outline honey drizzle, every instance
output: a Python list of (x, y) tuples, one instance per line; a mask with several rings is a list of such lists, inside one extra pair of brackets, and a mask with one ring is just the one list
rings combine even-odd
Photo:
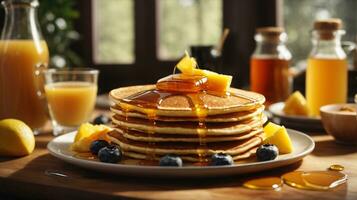
[[(133, 109), (127, 109), (134, 105), (143, 108), (144, 113), (146, 114), (149, 121), (150, 127), (147, 132), (147, 136), (149, 140), (148, 147), (146, 151), (146, 155), (147, 159), (153, 161), (156, 157), (156, 142), (151, 142), (155, 131), (155, 127), (157, 118), (157, 114), (156, 109), (158, 109), (165, 98), (176, 95), (175, 94), (168, 92), (161, 91), (155, 89), (144, 91), (127, 97), (122, 100), (120, 105), (125, 113), (126, 123), (128, 119), (128, 113)], [(125, 127), (127, 131), (129, 127)], [(150, 152), (149, 147), (151, 150)]]
[[(123, 112), (128, 112), (131, 110), (126, 108), (128, 104), (138, 106), (144, 109), (149, 121), (152, 128), (148, 132), (148, 136), (149, 140), (155, 132), (154, 127), (155, 129), (157, 114), (155, 109), (158, 109), (163, 101), (167, 98), (174, 96), (182, 96), (186, 97), (189, 101), (190, 109), (194, 111), (198, 119), (198, 124), (197, 129), (199, 140), (200, 146), (197, 152), (200, 162), (207, 162), (207, 159), (205, 159), (207, 150), (206, 139), (207, 130), (205, 120), (207, 116), (207, 106), (201, 98), (201, 95), (206, 93), (205, 92), (185, 94), (183, 93), (177, 93), (161, 91), (161, 90), (152, 89), (152, 90), (145, 91), (128, 97), (124, 99), (121, 107), (124, 107)], [(153, 159), (155, 158), (155, 153), (151, 153), (147, 152), (148, 158)], [(150, 141), (149, 145), (151, 149), (155, 149), (155, 143)], [(127, 113), (125, 115), (127, 121)]]
[(189, 94), (191, 106), (190, 106), (194, 111), (198, 119), (198, 124), (197, 131), (199, 139), (199, 143), (200, 147), (198, 148), (197, 153), (199, 158), (199, 162), (202, 163), (207, 162), (206, 156), (207, 152), (207, 146), (206, 142), (207, 130), (205, 119), (206, 119), (208, 113), (207, 106), (201, 98), (201, 95), (206, 93), (202, 92), (201, 93), (197, 93)]
[(152, 142), (152, 137), (155, 132), (156, 118), (157, 117), (156, 112), (154, 109), (150, 109), (149, 111), (148, 109), (147, 116), (150, 123), (150, 129), (148, 131), (147, 135), (149, 139), (148, 145), (152, 150), (152, 152), (148, 151), (147, 151), (146, 155), (147, 153), (148, 160), (155, 160), (156, 156), (156, 146), (155, 142)]

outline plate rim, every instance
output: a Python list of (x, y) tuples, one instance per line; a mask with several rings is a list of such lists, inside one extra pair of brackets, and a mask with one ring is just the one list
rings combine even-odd
[(256, 166), (269, 165), (269, 164), (290, 162), (296, 160), (297, 161), (301, 159), (312, 152), (315, 147), (315, 143), (311, 137), (307, 135), (302, 132), (292, 129), (287, 129), (289, 134), (296, 134), (301, 137), (305, 137), (309, 141), (309, 145), (305, 147), (305, 150), (291, 157), (284, 158), (277, 160), (247, 163), (238, 164), (226, 166), (195, 166), (175, 167), (153, 166), (149, 166), (127, 165), (118, 163), (114, 164), (82, 159), (77, 158), (63, 153), (59, 153), (52, 149), (51, 145), (62, 137), (68, 136), (69, 134), (73, 134), (77, 131), (70, 132), (59, 136), (52, 139), (47, 145), (47, 149), (51, 155), (59, 159), (69, 163), (89, 169), (95, 169), (92, 167), (85, 167), (84, 164), (89, 164), (96, 167), (105, 167), (116, 168), (117, 170), (121, 169), (134, 170), (162, 170), (173, 171), (178, 172), (176, 171), (184, 172), (182, 171), (202, 170), (202, 168), (209, 170), (225, 169), (230, 168), (232, 169), (237, 168), (243, 168)]

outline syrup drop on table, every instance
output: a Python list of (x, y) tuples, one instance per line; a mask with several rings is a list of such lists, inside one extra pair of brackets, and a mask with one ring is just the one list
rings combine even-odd
[(260, 178), (249, 180), (243, 183), (243, 186), (250, 189), (261, 190), (278, 190), (283, 186), (283, 182), (281, 178), (277, 177), (263, 177), (265, 178)]
[(334, 171), (343, 171), (344, 170), (344, 166), (336, 164), (331, 165), (328, 169)]
[(336, 187), (346, 182), (347, 180), (347, 175), (343, 173), (336, 171), (312, 171), (308, 172), (300, 171), (294, 171), (296, 172), (291, 172), (283, 175), (282, 178), (285, 184), (289, 185), (289, 186), (301, 189), (314, 190), (328, 190)]

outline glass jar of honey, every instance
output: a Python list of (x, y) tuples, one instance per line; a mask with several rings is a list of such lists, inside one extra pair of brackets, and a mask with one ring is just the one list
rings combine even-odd
[(291, 78), (289, 75), (289, 64), (292, 56), (285, 44), (287, 40), (287, 35), (282, 27), (262, 27), (264, 28), (257, 28), (255, 37), (256, 45), (255, 51), (251, 57), (250, 66), (250, 82), (251, 90), (263, 94), (266, 98), (266, 105), (276, 102), (285, 100), (289, 95), (291, 91)]
[(312, 116), (319, 116), (319, 110), (321, 106), (336, 103), (345, 103), (347, 100), (347, 83), (348, 63), (346, 57), (346, 55), (341, 46), (341, 37), (345, 32), (341, 29), (342, 25), (342, 21), (339, 19), (328, 19), (326, 20), (319, 20), (314, 23), (314, 29), (312, 32), (312, 39), (313, 47), (308, 60), (306, 75), (306, 95), (309, 111)]

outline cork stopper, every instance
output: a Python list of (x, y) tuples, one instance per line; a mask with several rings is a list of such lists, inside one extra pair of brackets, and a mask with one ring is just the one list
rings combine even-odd
[(329, 19), (319, 20), (315, 21), (313, 26), (315, 31), (317, 31), (320, 37), (320, 39), (327, 40), (329, 40), (334, 39), (335, 35), (334, 36), (334, 32), (342, 29), (342, 20), (337, 18), (333, 18)]
[(256, 29), (256, 33), (259, 34), (260, 34), (264, 37), (266, 41), (275, 42), (279, 42), (281, 34), (285, 33), (283, 27), (260, 27)]
[(330, 18), (332, 19), (319, 20), (315, 21), (314, 24), (314, 28), (315, 30), (324, 31), (334, 31), (338, 30), (342, 28), (342, 20), (337, 18)]
[(274, 36), (278, 36), (282, 33), (284, 32), (284, 28), (280, 27), (260, 27), (256, 29), (256, 32), (259, 33), (266, 35)]

